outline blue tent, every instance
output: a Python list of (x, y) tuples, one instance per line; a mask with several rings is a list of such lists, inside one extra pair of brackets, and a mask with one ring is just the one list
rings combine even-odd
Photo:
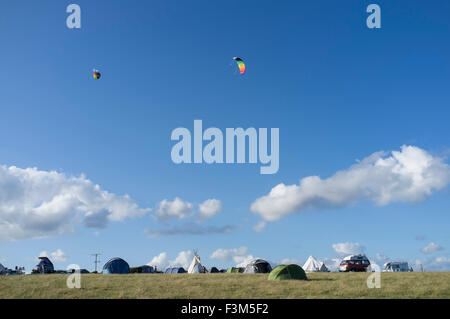
[(165, 272), (165, 274), (177, 274), (186, 273), (186, 270), (184, 268), (180, 267), (174, 267), (172, 268), (167, 268)]
[(130, 268), (128, 263), (127, 262), (120, 258), (114, 258), (112, 259), (111, 259), (104, 265), (103, 270), (103, 274), (129, 274), (130, 272)]
[(38, 265), (32, 270), (32, 273), (53, 273), (54, 271), (54, 267), (52, 263), (49, 259), (48, 257), (39, 257), (40, 261)]

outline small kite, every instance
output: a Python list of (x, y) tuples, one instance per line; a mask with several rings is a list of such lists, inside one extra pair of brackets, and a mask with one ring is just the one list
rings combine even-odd
[(239, 68), (240, 74), (244, 74), (246, 70), (246, 67), (242, 59), (238, 57), (234, 57), (233, 60), (235, 60)]
[(94, 79), (98, 80), (99, 78), (100, 80), (101, 74), (98, 70), (94, 69), (93, 70), (93, 75)]

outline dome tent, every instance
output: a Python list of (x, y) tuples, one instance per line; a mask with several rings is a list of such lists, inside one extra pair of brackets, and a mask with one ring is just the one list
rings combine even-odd
[(305, 272), (299, 265), (293, 264), (289, 264), (291, 265), (280, 265), (274, 268), (270, 273), (268, 277), (268, 280), (307, 280), (307, 277)]
[(186, 270), (182, 267), (173, 267), (171, 268), (167, 268), (165, 272), (165, 274), (179, 274), (186, 273)]
[(245, 269), (244, 267), (230, 267), (232, 268), (228, 268), (226, 271), (226, 273), (243, 273)]
[(130, 272), (133, 273), (139, 273), (144, 274), (142, 273), (147, 273), (152, 274), (150, 273), (155, 273), (155, 270), (153, 266), (145, 265), (141, 265), (143, 266), (135, 267), (130, 268)]
[(253, 273), (269, 273), (273, 270), (272, 269), (271, 265), (266, 261), (261, 259), (256, 259), (252, 261), (245, 267), (244, 273), (252, 274)]
[(112, 258), (104, 265), (103, 270), (103, 274), (129, 274), (130, 272), (130, 268), (128, 263), (127, 262), (120, 258)]
[(220, 272), (217, 267), (213, 267), (210, 269), (210, 273), (220, 273)]

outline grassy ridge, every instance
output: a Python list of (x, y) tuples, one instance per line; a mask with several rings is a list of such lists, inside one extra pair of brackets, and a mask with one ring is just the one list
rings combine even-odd
[(381, 289), (368, 289), (366, 283), (369, 273), (320, 273), (308, 274), (309, 281), (267, 281), (267, 275), (226, 274), (172, 275), (147, 275), (143, 274), (123, 275), (82, 275), (81, 289), (68, 289), (66, 285), (67, 275), (35, 275), (0, 277), (0, 284), (1, 298), (88, 298), (188, 298), (192, 299), (215, 298), (223, 299), (232, 298), (383, 298), (450, 298), (450, 272), (418, 272), (414, 273), (381, 273)]

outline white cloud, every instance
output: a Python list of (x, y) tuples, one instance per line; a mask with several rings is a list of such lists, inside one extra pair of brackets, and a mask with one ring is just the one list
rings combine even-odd
[(421, 249), (421, 251), (425, 254), (431, 254), (437, 251), (439, 251), (443, 249), (441, 246), (433, 242), (430, 242), (430, 243)]
[(417, 260), (413, 263), (415, 267), (414, 268), (415, 271), (420, 271), (422, 266), (425, 271), (450, 271), (450, 258), (445, 256), (439, 256), (441, 257), (436, 257), (431, 259), (421, 260)]
[(63, 262), (67, 261), (68, 257), (61, 249), (58, 249), (54, 252), (53, 252), (49, 255), (47, 251), (42, 251), (39, 255), (39, 257), (45, 257), (49, 258), (52, 262)]
[(68, 257), (61, 249), (57, 249), (56, 251), (51, 253), (51, 260), (55, 262), (63, 262), (67, 261)]
[(251, 211), (260, 215), (265, 221), (276, 221), (289, 214), (302, 211), (308, 208), (325, 209), (332, 207), (343, 207), (348, 204), (369, 199), (379, 205), (386, 205), (393, 202), (417, 202), (423, 200), (434, 192), (442, 189), (450, 183), (450, 168), (441, 158), (435, 157), (419, 147), (411, 146), (402, 146), (400, 151), (393, 151), (389, 154), (381, 151), (373, 154), (347, 169), (336, 173), (327, 179), (322, 179), (318, 176), (310, 176), (302, 179), (298, 185), (286, 185), (282, 183), (272, 188), (269, 194), (255, 200), (251, 206)]
[(171, 266), (175, 267), (179, 266), (184, 268), (187, 270), (191, 263), (194, 257), (194, 253), (192, 251), (188, 250), (189, 251), (181, 251), (175, 259), (176, 260), (171, 261), (170, 264)]
[(238, 267), (243, 267), (247, 265), (251, 260), (255, 259), (255, 257), (249, 254), (247, 247), (243, 246), (244, 247), (229, 249), (224, 249), (220, 248), (213, 252), (210, 258), (212, 259), (216, 259), (222, 262), (232, 262), (236, 263)]
[(222, 204), (220, 200), (214, 199), (208, 199), (199, 205), (199, 215), (201, 219), (207, 219), (211, 218), (217, 214), (222, 212)]
[(220, 234), (224, 234), (232, 232), (235, 227), (231, 225), (219, 226), (204, 226), (194, 223), (187, 223), (181, 226), (176, 226), (166, 229), (154, 229), (148, 228), (144, 229), (144, 233), (148, 235), (153, 237), (162, 236), (185, 235), (203, 235)]
[(168, 256), (166, 252), (162, 252), (164, 253), (161, 253), (157, 256), (156, 256), (146, 265), (157, 266), (158, 269), (163, 271), (167, 268), (169, 264), (169, 260)]
[(388, 261), (388, 257), (379, 253), (378, 252), (375, 256), (374, 260), (379, 263), (382, 264), (386, 263)]
[(322, 260), (328, 269), (333, 272), (334, 271), (338, 271), (339, 269), (340, 264), (342, 260), (339, 258), (325, 258)]
[(76, 177), (69, 177), (55, 171), (42, 171), (35, 168), (23, 168), (0, 166), (0, 240), (15, 240), (45, 237), (73, 232), (76, 226), (83, 224), (87, 227), (102, 228), (110, 221), (121, 221), (127, 218), (137, 217), (147, 213), (150, 209), (141, 209), (128, 195), (120, 196), (104, 191), (99, 186), (94, 184), (84, 176)]
[(362, 245), (358, 243), (353, 243), (348, 242), (344, 243), (340, 243), (334, 244), (332, 246), (333, 248), (339, 256), (345, 256), (350, 255), (363, 253), (364, 249), (365, 249)]
[(182, 219), (187, 217), (193, 214), (194, 210), (193, 209), (193, 204), (182, 200), (177, 197), (172, 201), (164, 200), (159, 203), (156, 214), (159, 220)]
[(246, 255), (248, 256), (243, 256), (234, 258), (234, 259), (236, 262), (236, 267), (246, 267), (252, 260), (257, 259), (257, 258), (252, 255)]
[(153, 258), (147, 265), (156, 266), (160, 270), (164, 271), (167, 267), (182, 267), (187, 270), (194, 256), (193, 251), (187, 250), (189, 251), (183, 251), (179, 252), (177, 256), (174, 260), (170, 260), (166, 252), (161, 253)]
[(279, 262), (271, 264), (273, 267), (277, 265), (283, 265), (296, 264), (302, 266), (303, 264), (299, 259), (293, 258), (283, 258), (285, 259), (281, 259)]
[(264, 230), (267, 224), (266, 222), (262, 220), (263, 221), (258, 222), (258, 224), (253, 227), (253, 230), (256, 232), (260, 232)]

